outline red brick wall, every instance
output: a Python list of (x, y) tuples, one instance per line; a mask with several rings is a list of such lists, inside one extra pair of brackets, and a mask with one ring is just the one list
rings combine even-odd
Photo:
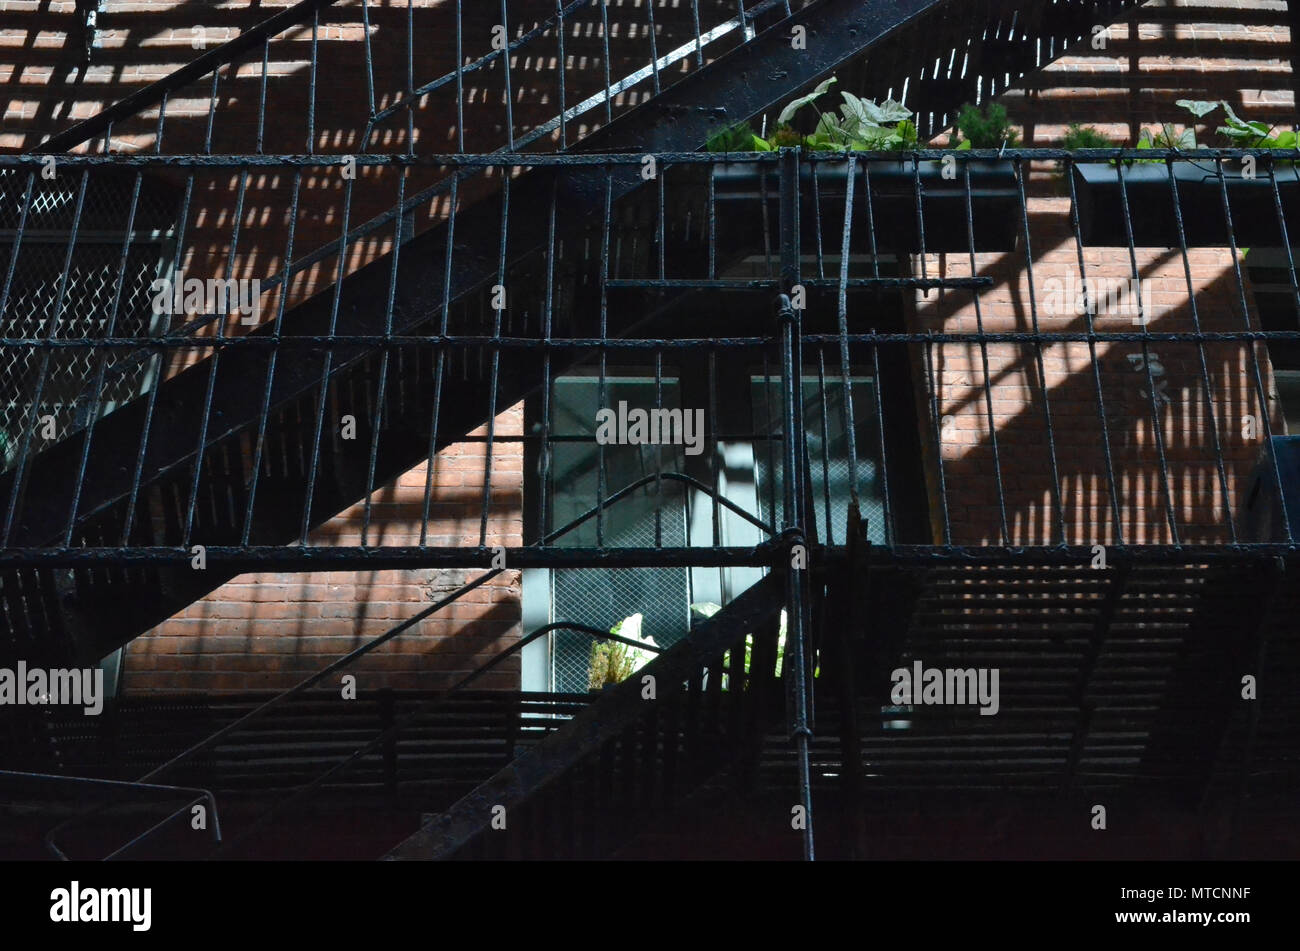
[[(477, 570), (364, 571), (360, 572), (263, 573), (242, 575), (129, 645), (123, 686), (127, 691), (182, 690), (212, 691), (288, 687), (344, 653), (381, 634), (484, 572)], [(350, 666), (360, 689), (383, 687), (435, 689), (445, 687), (511, 644), (520, 634), (519, 572), (505, 572)], [(448, 447), (434, 459), (433, 505), (428, 544), (478, 546), (486, 442), (466, 442)], [(427, 468), (419, 465), (373, 495), (369, 544), (417, 545)], [(517, 547), (522, 541), (522, 458), (517, 441), (494, 446), (488, 532), (490, 541)], [(311, 534), (310, 545), (359, 544), (363, 506), (359, 502)], [(478, 681), (480, 687), (518, 687), (519, 669), (517, 655)], [(516, 406), (497, 417), (496, 433), (501, 436), (521, 435), (522, 410)], [(484, 437), (486, 427), (469, 435)]]
[[(1001, 543), (1002, 533), (997, 473), (999, 468), (1011, 544), (1053, 543), (1059, 540), (1043, 405), (1050, 404), (1056, 440), (1056, 460), (1067, 542), (1078, 545), (1171, 542), (1145, 372), (1134, 368), (1143, 346), (1127, 342), (1096, 345), (1121, 522), (1115, 526), (1097, 394), (1087, 343), (1060, 343), (1042, 348), (1043, 379), (1032, 346), (989, 343), (987, 391), (981, 349), (976, 345), (936, 344), (933, 354), (941, 417), (953, 417), (940, 431), (952, 541), (966, 544)], [(1241, 115), (1290, 127), (1293, 105), (1283, 5), (1263, 0), (1206, 0), (1197, 4), (1148, 6), (1133, 22), (1111, 28), (1106, 48), (1066, 56), (1001, 98), (1029, 147), (1058, 147), (1070, 122), (1093, 125), (1119, 143), (1132, 144), (1141, 128), (1191, 118), (1174, 104), (1177, 99), (1227, 99)], [(1243, 417), (1261, 415), (1248, 349), (1239, 343), (1206, 345), (1205, 354), (1228, 491), (1221, 488), (1199, 353), (1192, 343), (1151, 344), (1163, 368), (1170, 402), (1159, 410), (1175, 517), (1183, 543), (1216, 543), (1230, 540), (1225, 510), (1240, 513), (1241, 495), (1264, 436), (1243, 438)], [(979, 294), (985, 332), (1025, 332), (1037, 327), (1045, 333), (1087, 330), (1086, 317), (1047, 314), (1052, 280), (1080, 279), (1067, 183), (1050, 162), (1026, 166), (1034, 284), (1024, 263), (1023, 242), (1010, 254), (977, 254), (975, 274), (992, 278), (995, 285)], [(1203, 331), (1247, 330), (1229, 251), (1208, 249), (1189, 251), (1190, 288), (1178, 250), (1137, 249), (1137, 273), (1152, 286), (1154, 310), (1147, 328), (1154, 332), (1193, 331), (1192, 300)], [(968, 291), (917, 294), (912, 325), (919, 330), (976, 331), (978, 321)], [(1084, 252), (1088, 279), (1133, 277), (1127, 249), (1090, 248)], [(966, 254), (951, 254), (926, 261), (929, 276), (966, 277), (972, 274)], [(1098, 332), (1140, 331), (1130, 316), (1098, 316), (1093, 321)], [(942, 538), (937, 488), (932, 484), (934, 537)], [(1263, 347), (1258, 352), (1270, 397), (1273, 383)], [(1258, 329), (1245, 272), (1250, 329)], [(999, 467), (987, 420), (990, 394)], [(1283, 431), (1273, 404), (1274, 433)], [(927, 425), (927, 445), (933, 448), (933, 428)], [(932, 450), (928, 475), (935, 479)]]

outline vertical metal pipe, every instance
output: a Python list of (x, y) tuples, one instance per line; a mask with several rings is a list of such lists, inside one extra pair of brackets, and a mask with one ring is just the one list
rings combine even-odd
[[(777, 299), (781, 352), (783, 469), (783, 527), (791, 543), (791, 561), (787, 571), (787, 659), (785, 670), (791, 737), (797, 752), (799, 804), (804, 808), (802, 836), (804, 860), (812, 861), (815, 857), (810, 772), (806, 649), (807, 611), (807, 559), (803, 520), (804, 511), (804, 461), (805, 447), (803, 427), (801, 337), (800, 317), (786, 292)], [(780, 171), (780, 225), (782, 284), (787, 293), (799, 280), (799, 149), (782, 149)], [(804, 547), (802, 559), (796, 558), (794, 546)]]

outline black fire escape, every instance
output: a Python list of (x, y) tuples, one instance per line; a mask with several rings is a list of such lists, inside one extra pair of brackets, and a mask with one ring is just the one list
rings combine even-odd
[[(1160, 795), (1199, 805), (1293, 791), (1300, 738), (1289, 699), (1239, 703), (1240, 670), (1292, 684), (1300, 671), (1292, 525), (1285, 501), (1264, 529), (1230, 512), (1228, 543), (1200, 544), (1181, 525), (1149, 358), (1144, 364), (1157, 442), (1146, 462), (1168, 512), (1168, 541), (1109, 540), (1099, 569), (1091, 536), (1067, 524), (1058, 474), (1067, 464), (1048, 388), (1034, 395), (1052, 524), (1045, 544), (1015, 544), (998, 467), (1001, 538), (977, 545), (951, 532), (941, 406), (908, 400), (913, 373), (935, 392), (935, 350), (948, 344), (1041, 357), (1044, 342), (1088, 343), (1101, 429), (1107, 426), (1096, 347), (1120, 342), (1195, 352), (1300, 337), (1293, 331), (1100, 331), (999, 333), (908, 330), (897, 301), (919, 290), (980, 301), (976, 251), (1014, 253), (1032, 271), (1036, 244), (1024, 193), (1033, 162), (1063, 162), (1081, 265), (1083, 245), (1144, 246), (1121, 180), (1117, 218), (1076, 195), (1075, 164), (1116, 155), (1014, 150), (879, 155), (702, 152), (719, 130), (777, 107), (834, 72), (865, 94), (905, 101), (924, 141), (951, 125), (961, 103), (995, 96), (1138, 6), (1121, 0), (932, 0), (694, 3), (672, 23), (650, 24), (644, 69), (596, 84), (555, 72), (555, 121), (520, 130), (511, 67), (531, 55), (564, 55), (568, 23), (608, 16), (604, 4), (574, 0), (508, 33), (509, 45), (424, 82), (410, 71), (388, 106), (377, 93), (370, 4), (305, 0), (25, 155), (0, 157), (7, 243), (0, 261), (0, 349), (20, 391), (0, 486), (0, 665), (91, 665), (242, 573), (427, 568), (469, 571), (467, 583), (280, 695), (228, 700), (125, 701), (95, 724), (39, 708), (9, 719), (12, 757), (0, 779), (7, 802), (45, 797), (72, 813), (47, 839), (59, 854), (238, 854), (263, 843), (276, 820), (322, 798), (376, 793), (419, 803), (420, 823), (393, 826), (391, 858), (631, 856), (680, 852), (700, 812), (742, 801), (774, 829), (770, 854), (870, 854), (870, 817), (995, 792), (1074, 807)], [(477, 691), (480, 678), (541, 637), (610, 639), (611, 616), (557, 619), (443, 691), (362, 697), (343, 712), (320, 693), (352, 665), (508, 569), (585, 572), (758, 570), (762, 578), (674, 639), (632, 677), (598, 694)], [(556, 519), (546, 503), (560, 420), (552, 404), (560, 377), (586, 372), (604, 395), (617, 366), (649, 365), (660, 407), (672, 367), (696, 367), (710, 450), (698, 469), (661, 456), (652, 472), (599, 488), (574, 519)], [(277, 304), (254, 331), (228, 336), (221, 313), (162, 328), (141, 317), (141, 286), (158, 260), (180, 260), (202, 192), (214, 182), (230, 185), (229, 268), (259, 179), (275, 175), (290, 226), (281, 266), (256, 276)], [(357, 545), (319, 541), (313, 530), (482, 426), (488, 435), (477, 546), (374, 543), (368, 501)], [(314, 126), (321, 25), (363, 25), (352, 66), (366, 81), (370, 112), (355, 154), (319, 153)], [(410, 132), (422, 98), (489, 81), (502, 84), (503, 140), (439, 154), (383, 146), (385, 131)], [(916, 658), (1002, 670), (1004, 708), (997, 717), (892, 703), (888, 672)], [(264, 128), (278, 108), (265, 66), (277, 44), (310, 37), (305, 153), (263, 152)], [(514, 441), (540, 469), (522, 544), (502, 545), (492, 529), (491, 450)], [(236, 65), (262, 64), (256, 141), (222, 139), (220, 97)], [(294, 244), (311, 179), (344, 176), (339, 237), (316, 248)], [(720, 440), (748, 440), (764, 454), (758, 511), (743, 509), (721, 491)], [(61, 216), (51, 279), (29, 290), (49, 316), (13, 324), (43, 220)], [(1239, 245), (1222, 172), (1222, 234), (1195, 236), (1177, 209), (1161, 216), (1172, 249)], [(111, 250), (94, 316), (67, 304), (85, 282), (82, 228)], [(661, 510), (687, 495), (710, 516), (714, 543), (691, 546), (667, 529)], [(627, 542), (612, 527), (619, 503), (644, 496), (654, 509), (652, 534)], [(185, 94), (208, 102), (207, 119), (170, 146), (168, 104)], [(223, 810), (223, 832), (196, 841), (173, 820), (199, 801)], [(909, 271), (907, 261), (936, 251), (970, 260), (973, 278)], [(351, 202), (384, 172), (394, 187), (387, 211), (360, 221)], [(738, 380), (767, 401), (764, 418), (737, 422), (725, 407)], [(1290, 460), (1279, 448), (1259, 471), (1263, 498), (1281, 498)], [(109, 152), (113, 132), (153, 125), (153, 153)], [(533, 408), (523, 437), (498, 435), (492, 421), (521, 400)], [(328, 273), (304, 303), (283, 303), (296, 277)], [(391, 238), (391, 250), (348, 273), (348, 253)], [(1284, 238), (1288, 220), (1269, 155), (1260, 156)], [(1105, 480), (1118, 532), (1125, 489), (1112, 467)], [(411, 21), (382, 55), (413, 61)], [(729, 545), (718, 526), (744, 521), (752, 541)], [(1126, 228), (1118, 240), (1095, 231), (1086, 211)], [(451, 210), (430, 228), (414, 223), (431, 204)], [(356, 441), (336, 437), (345, 416), (356, 421)], [(835, 835), (813, 835), (824, 806)], [(830, 442), (848, 462), (831, 478)], [(52, 155), (58, 190), (40, 175)], [(957, 175), (932, 174), (949, 157)]]

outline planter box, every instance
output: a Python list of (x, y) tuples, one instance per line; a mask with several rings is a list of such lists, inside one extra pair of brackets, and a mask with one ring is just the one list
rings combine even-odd
[[(1163, 164), (1121, 165), (1135, 247), (1179, 248), (1180, 243), (1168, 168)], [(1173, 168), (1187, 247), (1229, 247), (1229, 238), (1216, 162), (1212, 161), (1175, 162)], [(1074, 172), (1081, 232), (1085, 245), (1128, 247), (1118, 167), (1107, 163), (1076, 164)], [(1239, 247), (1279, 247), (1283, 243), (1272, 185), (1263, 167), (1254, 179), (1243, 178), (1239, 162), (1224, 161), (1223, 172), (1236, 242)], [(1300, 174), (1294, 166), (1280, 166), (1274, 171), (1291, 244), (1300, 243)]]
[[(915, 171), (910, 159), (861, 161), (857, 163), (851, 242), (854, 254), (870, 250), (865, 182), (870, 177), (871, 213), (879, 252), (907, 254), (921, 252), (917, 215)], [(763, 246), (763, 198), (767, 207), (767, 228), (774, 248), (779, 244), (779, 171), (772, 167), (738, 163), (713, 166), (719, 250)], [(1015, 172), (1010, 162), (971, 162), (971, 210), (974, 226), (974, 251), (1005, 252), (1013, 250), (1022, 224)], [(847, 179), (847, 160), (800, 165), (800, 223), (803, 254), (815, 253), (819, 223), (823, 254), (838, 254), (841, 247)], [(944, 179), (941, 161), (921, 161), (919, 165), (926, 252), (969, 252), (965, 183), (965, 173), (959, 161), (955, 180)], [(814, 200), (813, 167), (820, 215)]]

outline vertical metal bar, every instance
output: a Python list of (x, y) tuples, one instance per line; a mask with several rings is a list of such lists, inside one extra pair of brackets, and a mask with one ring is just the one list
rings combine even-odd
[(263, 55), (260, 82), (256, 137), (256, 153), (260, 155), (263, 151), (269, 63), (269, 52), (270, 40), (268, 37), (263, 44)]
[(699, 0), (691, 0), (694, 33), (695, 35), (695, 49), (697, 65), (697, 69), (702, 68), (704, 64), (702, 50), (703, 45), (699, 7)]
[[(1124, 545), (1123, 520), (1115, 474), (1100, 372), (1100, 365), (1095, 342), (1091, 337), (1095, 330), (1093, 318), (1089, 308), (1085, 308), (1085, 316), (1089, 337), (1088, 343), (1091, 367), (1097, 396), (1098, 417), (1101, 425), (1103, 449), (1113, 516), (1115, 520), (1115, 539), (1117, 544)], [(1081, 228), (1079, 217), (1077, 188), (1073, 172), (1074, 160), (1072, 156), (1066, 159), (1065, 173), (1070, 189), (1070, 214), (1081, 281), (1086, 281), (1086, 271)], [(1093, 542), (1100, 540), (1094, 537)]]
[(750, 22), (745, 11), (745, 0), (736, 0), (738, 21), (741, 25), (746, 43), (755, 37), (755, 29)]
[[(320, 459), (327, 403), (329, 399), (330, 377), (333, 368), (334, 346), (327, 347), (323, 362), (315, 425), (308, 471), (299, 542), (305, 548), (308, 544), (312, 509)], [(344, 205), (334, 291), (330, 314), (328, 334), (332, 336), (336, 333), (338, 314), (342, 293), (343, 282), (347, 269), (348, 233), (355, 178), (348, 178), (345, 185)]]
[(787, 648), (789, 665), (786, 671), (790, 709), (791, 738), (797, 749), (800, 803), (804, 809), (803, 852), (805, 860), (815, 860), (809, 752), (811, 733), (808, 723), (809, 692), (805, 656), (808, 618), (806, 544), (803, 521), (806, 496), (803, 476), (806, 445), (803, 428), (801, 335), (800, 316), (786, 295), (799, 280), (799, 149), (783, 149), (780, 157), (782, 293), (778, 301), (782, 359), (784, 504), (784, 526), (792, 545), (804, 548), (803, 567), (797, 567), (793, 551), (787, 571)]
[(601, 30), (603, 58), (602, 62), (604, 77), (604, 94), (603, 99), (605, 110), (605, 119), (607, 124), (612, 121), (612, 95), (611, 90), (612, 84), (610, 60), (610, 53), (608, 7), (607, 2), (598, 2), (601, 16)]
[[(884, 512), (884, 523), (883, 528), (886, 533), (886, 542), (890, 545), (898, 545), (897, 525), (891, 497), (886, 448), (886, 437), (887, 425), (884, 413), (879, 356), (879, 344), (872, 343), (873, 388), (877, 415), (877, 429), (880, 446), (880, 467)], [(850, 538), (847, 543), (852, 544), (854, 540)], [(873, 327), (871, 333), (876, 334)]]
[[(1138, 304), (1140, 320), (1143, 332), (1142, 347), (1143, 367), (1146, 373), (1148, 385), (1148, 393), (1151, 403), (1151, 417), (1167, 517), (1173, 543), (1179, 544), (1178, 526), (1168, 472), (1160, 414), (1153, 374), (1150, 368), (1149, 331), (1145, 309), (1139, 295)], [(1135, 280), (1140, 280), (1136, 258), (1132, 221), (1123, 171), (1125, 167), (1122, 162), (1116, 162), (1116, 169), (1132, 273)]]
[[(823, 248), (822, 221), (819, 168), (818, 164), (812, 163), (810, 167), (812, 189), (813, 231), (815, 237), (816, 255), (816, 275), (818, 279), (826, 279)], [(853, 180), (851, 177), (846, 184), (847, 188), (853, 188)]]
[(912, 159), (913, 169), (913, 184), (915, 203), (916, 220), (918, 231), (918, 256), (921, 266), (923, 280), (928, 278), (923, 201), (923, 191), (919, 173), (919, 160), (914, 155)]
[[(719, 502), (721, 491), (722, 460), (719, 440), (717, 374), (717, 349), (710, 346), (707, 365), (710, 412), (710, 417), (713, 421), (713, 430), (710, 441), (711, 449), (709, 464), (711, 480), (712, 496), (710, 500), (712, 508), (712, 544), (716, 547), (721, 547), (721, 506)], [(720, 581), (719, 590), (722, 591), (722, 581), (725, 577), (725, 572), (720, 568)]]
[[(844, 398), (844, 411), (846, 422), (846, 437), (850, 470), (850, 504), (852, 509), (860, 511), (860, 500), (857, 482), (858, 464), (856, 437), (852, 423), (855, 417), (854, 412), (850, 376), (850, 355), (848, 341), (847, 308), (847, 284), (849, 277), (850, 247), (857, 163), (857, 155), (850, 153), (847, 162), (847, 181), (844, 217), (841, 238), (840, 270), (837, 292), (837, 325), (839, 336), (840, 375)], [(872, 245), (874, 250), (875, 238), (873, 230)]]
[[(606, 407), (607, 391), (608, 292), (610, 238), (612, 210), (612, 167), (605, 165), (605, 193), (602, 223), (600, 286), (599, 332), (601, 345), (599, 354), (597, 408)], [(596, 547), (604, 547), (604, 504), (607, 492), (605, 444), (597, 440)], [(544, 371), (548, 376), (550, 351), (548, 347), (544, 356)], [(549, 446), (545, 446), (546, 458), (549, 459)], [(544, 427), (549, 422), (544, 413)], [(549, 343), (549, 324), (546, 337)], [(606, 5), (601, 4), (602, 12)]]
[(314, 154), (315, 146), (315, 122), (318, 55), (319, 7), (313, 10), (312, 35), (310, 53), (308, 121), (307, 134), (308, 132), (307, 154)]
[[(1250, 313), (1246, 298), (1245, 281), (1241, 269), (1225, 179), (1221, 164), (1217, 170), (1221, 201), (1228, 233), (1233, 270), (1238, 292), (1238, 302), (1245, 330), (1250, 331)], [(1282, 244), (1287, 256), (1288, 271), (1297, 308), (1300, 313), (1300, 282), (1297, 278), (1294, 256), (1289, 246), (1289, 239), (1276, 181), (1274, 176), (1273, 185), (1275, 207), (1283, 236)], [(1267, 395), (1263, 380), (1257, 346), (1248, 341), (1246, 345), (1251, 355), (1252, 370), (1263, 418), (1265, 438), (1271, 440), (1271, 426)], [(1283, 525), (1287, 542), (1295, 541), (1289, 520), (1298, 513), (1287, 513), (1283, 498)], [(1273, 476), (1278, 486), (1284, 485), (1275, 452), (1270, 454), (1273, 466)], [(1273, 176), (1271, 164), (1269, 176)]]
[(265, 449), (266, 432), (270, 413), (270, 401), (284, 315), (291, 287), (290, 264), (293, 260), (293, 254), (302, 176), (301, 171), (296, 169), (294, 176), (289, 221), (289, 231), (286, 241), (284, 280), (280, 287), (279, 299), (271, 336), (273, 341), (270, 351), (267, 373), (254, 447), (245, 518), (241, 534), (241, 544), (247, 546), (251, 536), (253, 516)]
[[(558, 196), (553, 183), (548, 222), (548, 240), (546, 258), (547, 266), (545, 295), (542, 318), (544, 339), (549, 344), (554, 316), (555, 272)], [(550, 385), (550, 346), (545, 346), (544, 351), (544, 389), (549, 395)], [(546, 418), (544, 423), (545, 435), (549, 437), (549, 399), (547, 399), (544, 414)], [(543, 454), (547, 459), (547, 470), (549, 473), (549, 451), (548, 438), (543, 438)], [(540, 538), (544, 538), (548, 528), (543, 510)], [(544, 489), (540, 497), (546, 499)]]
[[(717, 280), (716, 251), (717, 242), (716, 229), (716, 183), (714, 174), (715, 166), (710, 166), (707, 184), (707, 276), (709, 280)], [(762, 166), (758, 166), (760, 173), (762, 173)]]
[[(1059, 542), (1067, 544), (1065, 519), (1060, 490), (1060, 479), (1048, 384), (1042, 350), (1042, 338), (1038, 320), (1033, 268), (1033, 257), (1026, 197), (1024, 184), (1025, 172), (1022, 159), (1018, 157), (1014, 160), (1025, 246), (1026, 274), (1030, 289), (1029, 302), (1034, 338), (1033, 346), (1043, 395), (1043, 413), (1046, 430), (1051, 476), (1051, 493), (1055, 504)], [(971, 206), (970, 175), (969, 161), (966, 165), (966, 195), (969, 211)], [(968, 223), (970, 227), (972, 277), (974, 273), (973, 217)], [(978, 299), (978, 290), (973, 294)]]
[(661, 281), (666, 279), (665, 262), (665, 247), (667, 242), (665, 204), (665, 181), (668, 169), (666, 164), (660, 168), (659, 173), (656, 177), (657, 191), (657, 238), (658, 276)]
[(204, 150), (205, 154), (211, 153), (219, 86), (220, 67), (213, 70), (211, 90), (209, 96), (209, 105), (205, 135)]
[[(368, 113), (368, 126), (373, 123), (376, 112), (374, 72), (370, 32), (369, 7), (370, 0), (362, 0), (362, 19), (367, 89)], [(368, 134), (362, 141), (362, 148), (368, 148), (369, 144)]]
[[(1166, 162), (1169, 167), (1174, 216), (1179, 238), (1179, 245), (1186, 283), (1193, 330), (1197, 336), (1196, 345), (1198, 355), (1215, 460), (1231, 540), (1235, 544), (1238, 540), (1235, 520), (1231, 510), (1229, 487), (1226, 475), (1223, 452), (1219, 435), (1217, 415), (1200, 322), (1195, 287), (1192, 276), (1176, 177), (1173, 173), (1172, 158), (1167, 157)], [(1137, 297), (1141, 298), (1140, 285), (1136, 285)]]
[[(406, 97), (409, 106), (405, 109), (407, 121), (407, 152), (408, 156), (414, 155), (414, 18), (414, 0), (407, 0), (406, 36), (407, 44), (407, 74)], [(458, 45), (456, 69), (460, 69)], [(459, 32), (459, 21), (456, 28)]]
[(651, 55), (651, 67), (654, 93), (657, 97), (661, 92), (657, 48), (656, 27), (654, 15), (654, 7), (656, 0), (647, 0), (646, 7), (649, 26), (649, 35)]
[(457, 99), (456, 113), (457, 117), (457, 150), (462, 153), (465, 151), (464, 134), (464, 97), (463, 74), (463, 19), (462, 0), (456, 0), (455, 11), (456, 24), (455, 35), (456, 63), (455, 71)]
[[(938, 387), (934, 377), (933, 358), (932, 354), (933, 340), (927, 340), (924, 345), (924, 360), (926, 371), (927, 383), (930, 393), (931, 430), (934, 437), (936, 456), (936, 468), (943, 528), (944, 545), (950, 547), (952, 542), (944, 466), (943, 461), (943, 450), (941, 436), (941, 420), (938, 403)], [(927, 331), (927, 336), (932, 336), (932, 332)]]
[[(367, 475), (361, 531), (361, 546), (368, 546), (368, 533), (371, 521), (381, 423), (385, 402), (391, 349), (386, 345), (381, 356), (379, 375), (376, 390), (376, 401), (371, 430), (372, 436), (367, 468)], [(385, 324), (384, 333), (385, 345), (392, 339), (395, 298), (398, 280), (398, 270), (405, 216), (399, 214), (395, 219), (395, 225), (388, 295), (385, 308)], [(407, 169), (404, 165), (399, 171), (397, 201), (397, 207), (403, 206)]]
[[(826, 390), (825, 355), (824, 350), (819, 346), (817, 350), (817, 374), (821, 431), (821, 460), (825, 531), (824, 536), (825, 544), (829, 546), (834, 545), (832, 514), (832, 502), (829, 483), (829, 446), (831, 431), (829, 420)], [(845, 415), (845, 427), (852, 427), (854, 422)]]
[[(654, 476), (655, 494), (654, 525), (654, 548), (663, 547), (662, 528), (662, 517), (663, 497), (662, 474), (664, 466), (662, 438), (655, 447), (656, 465)], [(657, 409), (663, 410), (663, 390), (662, 349), (656, 348), (654, 355), (655, 361), (654, 375), (655, 385), (655, 405)]]
[(564, 38), (565, 30), (565, 24), (562, 6), (562, 0), (556, 0), (556, 28), (558, 52), (557, 75), (559, 106), (559, 118), (560, 144), (561, 150), (567, 149), (566, 92), (565, 77), (566, 63)]
[[(500, 346), (493, 346), (490, 361), (487, 425), (487, 434), (484, 456), (483, 492), (480, 528), (480, 547), (485, 547), (486, 543), (491, 495), (492, 461), (498, 400), (500, 361)], [(507, 169), (503, 175), (502, 200), (501, 236), (499, 258), (498, 283), (504, 288), (506, 284), (506, 267), (509, 224), (510, 190), (511, 177)], [(549, 213), (547, 257), (547, 286), (548, 292), (545, 308), (549, 314), (555, 250), (556, 184), (553, 179)], [(494, 308), (493, 325), (493, 341), (500, 341), (504, 311), (511, 305), (508, 295), (502, 308)]]
[[(503, 79), (504, 83), (508, 150), (512, 152), (515, 150), (513, 113), (513, 96), (511, 80), (510, 61), (511, 50), (508, 45), (501, 53), (501, 57), (503, 65)], [(508, 40), (509, 33), (506, 0), (501, 1), (501, 25)]]
[(446, 349), (445, 338), (448, 333), (451, 298), (452, 273), (458, 198), (458, 177), (453, 176), (449, 195), (448, 230), (444, 268), (443, 295), (439, 335), (444, 339), (438, 343), (434, 376), (434, 392), (433, 396), (419, 543), (421, 547), (426, 546), (432, 494), (432, 484), (436, 453), (441, 399), (446, 365)]

